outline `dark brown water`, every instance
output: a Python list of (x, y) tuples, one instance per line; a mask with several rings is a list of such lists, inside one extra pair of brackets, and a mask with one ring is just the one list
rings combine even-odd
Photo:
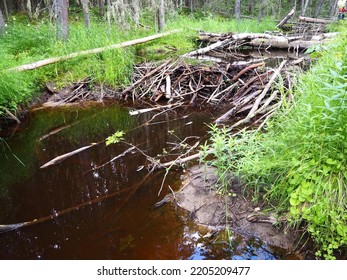
[[(212, 242), (202, 239), (194, 225), (188, 220), (183, 220), (175, 208), (171, 204), (155, 209), (154, 204), (163, 198), (169, 191), (168, 185), (176, 190), (181, 184), (182, 171), (171, 172), (164, 182), (162, 191), (158, 197), (165, 171), (157, 171), (148, 176), (149, 163), (144, 155), (139, 152), (130, 153), (98, 169), (94, 169), (130, 148), (125, 142), (106, 146), (103, 140), (118, 130), (126, 132), (124, 141), (135, 145), (152, 157), (164, 154), (188, 136), (204, 137), (208, 130), (207, 125), (213, 117), (212, 113), (187, 111), (164, 114), (145, 125), (156, 113), (149, 113), (136, 116), (129, 116), (129, 109), (113, 105), (86, 108), (45, 109), (31, 112), (25, 123), (19, 127), (0, 132), (7, 143), (1, 146), (0, 167), (0, 224), (12, 224), (40, 218), (78, 205), (82, 206), (52, 220), (36, 225), (0, 234), (0, 259), (183, 259), (272, 259), (281, 257), (256, 240), (247, 241), (235, 238), (232, 246), (226, 242)], [(44, 169), (39, 169), (43, 164), (58, 156), (95, 142), (100, 144), (70, 157), (62, 162)], [(86, 206), (82, 204), (111, 194), (111, 197)], [(188, 143), (192, 145), (196, 142), (197, 138), (189, 138)]]

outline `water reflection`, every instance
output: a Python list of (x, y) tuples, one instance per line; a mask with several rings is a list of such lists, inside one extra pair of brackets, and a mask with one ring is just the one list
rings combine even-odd
[[(180, 215), (175, 208), (168, 205), (155, 210), (154, 205), (168, 193), (168, 185), (175, 189), (181, 185), (180, 172), (173, 172), (166, 178), (163, 190), (158, 197), (165, 171), (158, 171), (148, 176), (149, 163), (143, 154), (135, 151), (106, 164), (129, 148), (128, 142), (137, 146), (147, 154), (153, 157), (178, 144), (187, 136), (205, 136), (211, 117), (210, 113), (183, 112), (181, 117), (175, 114), (164, 114), (153, 122), (143, 125), (152, 119), (153, 115), (149, 113), (131, 117), (126, 108), (111, 105), (101, 107), (49, 110), (32, 112), (28, 124), (20, 128), (20, 132), (6, 139), (11, 151), (6, 150), (1, 154), (0, 177), (0, 224), (23, 222), (50, 215), (56, 215), (62, 210), (78, 205), (79, 207), (50, 221), (30, 227), (20, 229), (0, 235), (0, 259), (222, 259), (232, 259), (233, 249), (229, 244), (212, 242), (204, 239), (194, 225)], [(98, 144), (59, 163), (44, 169), (39, 168), (43, 164), (58, 156), (95, 142)], [(102, 141), (119, 129), (126, 132), (125, 143), (107, 146)], [(258, 255), (267, 258), (258, 251), (247, 250), (237, 254), (234, 258), (247, 258), (253, 255)], [(11, 153), (15, 154), (24, 164), (23, 166)], [(191, 138), (191, 143), (195, 143), (197, 139)], [(84, 203), (94, 201), (89, 205)]]

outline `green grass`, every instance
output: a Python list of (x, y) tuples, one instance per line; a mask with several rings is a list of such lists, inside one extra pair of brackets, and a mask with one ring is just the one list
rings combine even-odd
[[(227, 20), (217, 17), (208, 16), (204, 18), (193, 16), (185, 16), (174, 14), (168, 17), (166, 31), (182, 27), (182, 32), (144, 44), (124, 49), (111, 50), (102, 53), (75, 58), (67, 61), (43, 67), (36, 70), (19, 73), (7, 73), (6, 69), (48, 58), (109, 45), (151, 35), (155, 32), (151, 20), (151, 13), (146, 13), (142, 19), (150, 28), (131, 28), (127, 31), (123, 31), (113, 24), (111, 30), (108, 30), (106, 22), (94, 17), (90, 30), (86, 30), (81, 18), (74, 17), (70, 22), (69, 41), (64, 43), (55, 40), (55, 28), (44, 19), (34, 23), (28, 22), (27, 18), (18, 15), (12, 16), (6, 27), (6, 35), (2, 36), (0, 42), (0, 54), (1, 58), (0, 65), (0, 115), (3, 114), (4, 108), (14, 111), (20, 105), (25, 105), (37, 94), (42, 90), (46, 81), (55, 81), (58, 87), (89, 77), (95, 83), (104, 84), (116, 87), (120, 85), (125, 85), (129, 83), (134, 64), (145, 56), (149, 59), (161, 59), (168, 56), (177, 56), (196, 48), (196, 40), (197, 30), (204, 30), (210, 32), (246, 32), (260, 32), (270, 29), (274, 29), (275, 22), (267, 19), (260, 24), (253, 20), (245, 20), (238, 23), (234, 20)], [(177, 48), (177, 52), (166, 51), (168, 46)], [(161, 48), (165, 51), (158, 54)]]
[[(219, 149), (219, 153), (215, 155), (218, 159), (214, 161), (221, 172), (232, 171), (247, 184), (247, 190), (253, 191), (255, 199), (259, 198), (260, 191), (270, 205), (274, 205), (277, 211), (287, 218), (292, 226), (304, 226), (315, 242), (317, 258), (334, 259), (337, 253), (343, 251), (347, 244), (347, 93), (347, 23), (341, 23), (339, 28), (342, 35), (324, 48), (320, 48), (319, 58), (311, 69), (301, 77), (294, 93), (296, 100), (295, 104), (289, 109), (285, 109), (268, 124), (267, 130), (263, 133), (258, 133), (250, 131), (245, 132), (239, 140), (219, 132), (213, 131), (214, 138), (219, 135), (224, 136), (217, 141), (224, 144), (226, 151)], [(231, 155), (221, 162), (223, 154)], [(212, 145), (217, 145), (215, 140)]]

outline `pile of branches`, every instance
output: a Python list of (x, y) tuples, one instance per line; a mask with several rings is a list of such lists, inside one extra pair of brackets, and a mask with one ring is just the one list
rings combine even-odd
[[(143, 99), (152, 101), (166, 109), (169, 104), (202, 104), (214, 106), (221, 104), (229, 106), (230, 110), (224, 115), (218, 118), (217, 122), (221, 122), (226, 121), (237, 115), (249, 113), (252, 118), (258, 114), (263, 114), (279, 106), (279, 102), (281, 102), (281, 92), (288, 91), (292, 86), (292, 76), (289, 71), (284, 71), (287, 61), (283, 61), (277, 69), (266, 67), (264, 62), (256, 63), (244, 66), (236, 65), (224, 62), (216, 63), (188, 65), (184, 60), (178, 60), (174, 62), (170, 59), (159, 65), (152, 63), (144, 63), (136, 66), (132, 79), (132, 85), (125, 89), (122, 94), (125, 99), (132, 98), (134, 101)], [(281, 80), (281, 83), (275, 83), (276, 80)], [(281, 87), (281, 89), (275, 87)]]
[(77, 104), (82, 103), (89, 101), (93, 101), (100, 102), (109, 99), (114, 99), (119, 96), (117, 95), (118, 91), (103, 85), (96, 85), (88, 78), (68, 85), (60, 89), (52, 82), (46, 82), (46, 95), (45, 101), (42, 105), (42, 107), (50, 107), (65, 106)]

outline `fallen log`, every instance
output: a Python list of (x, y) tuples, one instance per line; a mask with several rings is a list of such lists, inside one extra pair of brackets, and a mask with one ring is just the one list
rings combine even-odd
[(295, 6), (282, 20), (278, 23), (276, 27), (279, 28), (283, 27), (283, 25), (287, 23), (288, 20), (294, 15), (295, 11)]
[(316, 23), (329, 24), (333, 22), (330, 20), (323, 19), (313, 18), (301, 16), (299, 16), (299, 21), (312, 23)]
[(31, 63), (8, 69), (8, 71), (15, 71), (19, 72), (24, 71), (36, 69), (47, 65), (59, 62), (64, 61), (80, 56), (88, 55), (103, 52), (109, 50), (121, 48), (125, 48), (130, 46), (147, 42), (176, 33), (180, 32), (182, 29), (177, 29), (166, 32), (157, 34), (150, 36), (129, 41), (121, 43), (111, 45), (104, 47), (87, 50), (77, 52), (62, 56), (50, 58)]

